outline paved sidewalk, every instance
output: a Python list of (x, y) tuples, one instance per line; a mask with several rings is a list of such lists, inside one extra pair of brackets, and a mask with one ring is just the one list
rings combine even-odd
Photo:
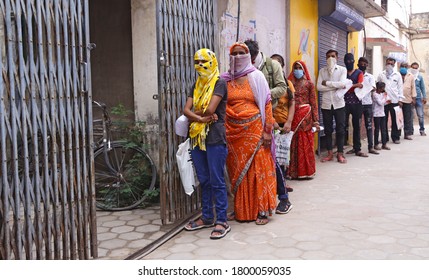
[(127, 211), (119, 211), (115, 212), (103, 211), (97, 211), (98, 251), (99, 259), (104, 260), (115, 259), (119, 260), (127, 258), (146, 247), (156, 247), (157, 242), (162, 242), (164, 234), (169, 236), (169, 232), (173, 230), (174, 225), (162, 225), (159, 203), (143, 209), (135, 209)]
[[(178, 260), (207, 259), (309, 259), (313, 260), (356, 259), (370, 260), (377, 259), (429, 259), (429, 184), (428, 179), (429, 137), (414, 136), (414, 141), (400, 139), (402, 144), (387, 143), (393, 150), (381, 151), (380, 155), (369, 155), (369, 159), (352, 155), (347, 157), (348, 163), (344, 165), (335, 162), (317, 163), (317, 175), (313, 180), (297, 181), (289, 181), (295, 190), (290, 195), (294, 208), (288, 215), (273, 215), (267, 225), (259, 226), (254, 223), (244, 223), (230, 222), (232, 230), (225, 238), (218, 240), (209, 240), (211, 228), (192, 232), (182, 231), (142, 259), (174, 259)], [(367, 152), (367, 142), (362, 141), (363, 152)]]

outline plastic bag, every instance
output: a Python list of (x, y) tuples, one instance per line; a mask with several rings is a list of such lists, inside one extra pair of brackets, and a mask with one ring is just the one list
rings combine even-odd
[(189, 126), (189, 121), (187, 117), (183, 115), (182, 115), (176, 120), (175, 125), (175, 132), (178, 136), (187, 137)]
[(187, 195), (191, 195), (194, 191), (196, 183), (194, 169), (193, 164), (190, 153), (191, 149), (190, 148), (190, 137), (185, 142), (181, 143), (176, 154), (176, 158), (182, 184)]
[(397, 106), (395, 107), (394, 108), (396, 117), (396, 121), (398, 130), (399, 130), (403, 129), (404, 125), (403, 112), (401, 107)]
[(288, 165), (289, 163), (290, 151), (291, 140), (292, 141), (293, 132), (291, 131), (288, 133), (282, 134), (278, 131), (276, 131), (274, 137), (276, 149), (275, 148), (276, 158), (277, 162), (281, 165)]

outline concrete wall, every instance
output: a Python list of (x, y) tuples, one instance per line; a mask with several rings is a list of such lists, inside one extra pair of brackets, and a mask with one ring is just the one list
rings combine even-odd
[(158, 78), (157, 69), (158, 57), (157, 50), (156, 1), (150, 0), (131, 0), (132, 43), (134, 92), (133, 93), (135, 105), (136, 118), (140, 120), (146, 120), (150, 124), (157, 123), (158, 115), (158, 101), (153, 99), (153, 95), (158, 94)]
[[(388, 10), (386, 15), (382, 17), (377, 17), (366, 19), (365, 22), (366, 37), (371, 38), (385, 38), (389, 39), (403, 47), (405, 51), (409, 56), (409, 37), (405, 30), (398, 25), (397, 20), (399, 20), (403, 25), (407, 26), (409, 25), (410, 5), (410, 0), (392, 0), (388, 2)], [(376, 76), (385, 69), (385, 59), (389, 54), (392, 51), (390, 47), (381, 45), (373, 47), (373, 59), (372, 64), (373, 74)], [(361, 30), (360, 37), (363, 43), (364, 38)], [(380, 4), (380, 0), (375, 2)]]
[[(280, 0), (272, 0), (268, 1), (262, 0), (248, 0), (241, 1), (240, 10), (240, 36), (239, 40), (244, 40), (250, 37), (258, 41), (261, 51), (268, 55), (276, 53), (286, 56), (287, 52), (287, 40), (286, 35), (287, 31), (286, 20), (286, 6), (288, 1)], [(237, 16), (238, 8), (238, 0), (218, 0), (218, 14), (219, 48), (217, 56), (220, 61), (220, 72), (227, 71), (228, 67), (229, 59), (228, 53), (231, 42), (236, 42), (236, 25), (231, 24)]]
[(417, 34), (412, 35), (410, 45), (410, 60), (409, 58), (410, 63), (414, 62), (418, 62), (420, 66), (420, 70), (423, 77), (424, 77), (427, 95), (429, 96), (429, 47), (428, 49), (429, 41), (429, 13), (421, 13), (417, 14), (414, 14), (411, 16), (410, 29), (417, 31)]

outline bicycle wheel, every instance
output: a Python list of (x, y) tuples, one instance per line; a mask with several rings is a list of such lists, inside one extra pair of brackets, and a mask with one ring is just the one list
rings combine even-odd
[(150, 156), (141, 148), (130, 145), (126, 142), (117, 142), (111, 142), (111, 148), (109, 149), (102, 147), (96, 150), (94, 154), (95, 176), (96, 202), (97, 207), (101, 209), (115, 211), (132, 209), (138, 206), (146, 200), (150, 194), (150, 191), (154, 189), (156, 180), (156, 168)]

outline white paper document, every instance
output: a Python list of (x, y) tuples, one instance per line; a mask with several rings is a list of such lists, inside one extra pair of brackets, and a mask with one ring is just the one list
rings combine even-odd
[(367, 94), (371, 91), (373, 90), (373, 86), (366, 80), (364, 80), (362, 88), (355, 88), (354, 91), (359, 100), (362, 100), (365, 96)]
[(352, 87), (353, 83), (350, 79), (346, 79), (345, 84), (345, 88), (339, 89), (337, 89), (336, 93), (337, 97), (341, 99), (342, 98), (343, 98), (347, 91)]

